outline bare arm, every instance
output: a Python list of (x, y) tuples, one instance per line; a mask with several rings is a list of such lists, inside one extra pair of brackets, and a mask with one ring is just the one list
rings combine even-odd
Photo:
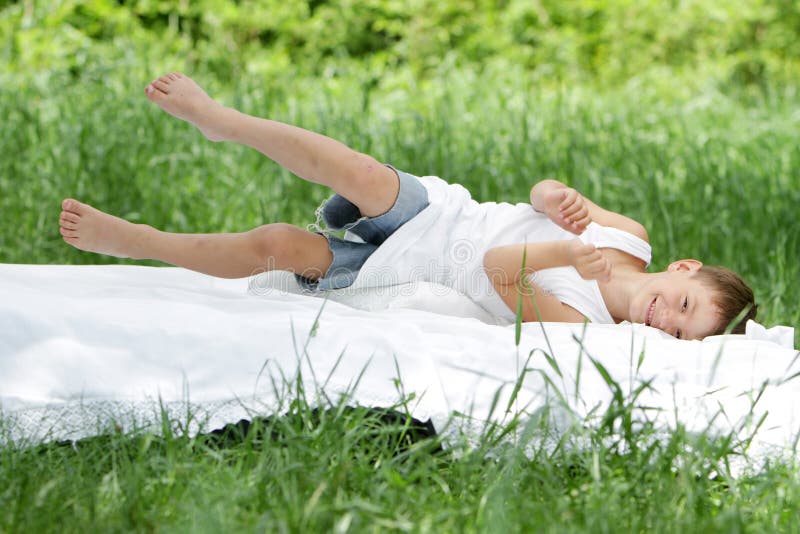
[[(518, 300), (522, 295), (522, 320), (527, 321), (534, 321), (538, 319), (546, 321), (582, 322), (585, 318), (578, 312), (528, 281), (527, 276), (538, 270), (573, 265), (584, 279), (607, 279), (610, 274), (611, 265), (593, 245), (587, 245), (576, 239), (571, 241), (559, 241), (528, 244), (519, 244), (490, 248), (484, 256), (484, 268), (496, 292), (512, 311), (516, 312)], [(536, 306), (534, 306), (531, 296), (535, 297)]]
[(558, 181), (549, 179), (540, 181), (532, 188), (530, 196), (532, 206), (535, 210), (546, 214), (554, 223), (579, 236), (592, 221), (604, 226), (613, 227), (633, 234), (649, 242), (649, 238), (645, 229), (640, 223), (628, 217), (602, 208), (575, 190)]
[(490, 248), (484, 255), (484, 268), (494, 286), (516, 284), (522, 277), (532, 274), (538, 270), (571, 265), (568, 247), (570, 245), (570, 241), (554, 241), (538, 243), (509, 245)]

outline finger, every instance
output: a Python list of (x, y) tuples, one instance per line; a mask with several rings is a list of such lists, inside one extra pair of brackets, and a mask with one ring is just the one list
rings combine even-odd
[(586, 259), (590, 256), (595, 253), (599, 253), (596, 247), (592, 244), (582, 243), (577, 252)]
[(591, 218), (588, 214), (583, 217), (579, 219), (575, 218), (574, 224), (581, 227), (585, 229), (591, 222)]
[(610, 271), (611, 265), (607, 260), (603, 259), (603, 260), (592, 263), (585, 271), (588, 276), (585, 278), (606, 282), (610, 281)]
[(602, 273), (605, 269), (605, 265), (602, 258), (593, 257), (583, 265), (583, 269), (588, 273), (595, 275)]
[(586, 272), (590, 277), (592, 279), (604, 282), (608, 282), (610, 279), (611, 269), (611, 265), (605, 258), (602, 260), (591, 264), (586, 270)]
[(572, 226), (574, 224), (574, 220), (568, 217), (566, 217), (562, 215), (560, 215), (560, 219), (564, 225)]
[(562, 212), (561, 214), (575, 221), (582, 219), (589, 216), (589, 210), (583, 202), (577, 202), (567, 210)]
[(585, 232), (586, 230), (586, 226), (575, 223), (574, 223), (570, 225), (569, 231), (574, 234), (579, 236)]
[(579, 233), (574, 226), (574, 221), (568, 219), (563, 217), (559, 214), (555, 214), (551, 216), (551, 220), (557, 224), (560, 227), (574, 234)]
[(562, 220), (557, 221), (558, 226), (571, 233), (575, 235), (580, 235), (583, 231), (583, 229), (576, 226), (575, 224), (564, 219), (560, 219)]
[(574, 235), (578, 236), (582, 235), (585, 232), (586, 228), (574, 225), (568, 230)]
[(563, 210), (572, 205), (577, 197), (577, 190), (570, 188), (566, 188), (562, 201), (559, 206), (559, 210)]
[(609, 262), (598, 250), (596, 254), (592, 254), (591, 259), (587, 263), (587, 270), (598, 276), (605, 272), (608, 267)]
[(581, 277), (585, 280), (598, 280), (602, 274), (602, 271), (598, 271), (586, 268), (582, 268), (578, 270)]
[(588, 245), (593, 248), (585, 253), (584, 260), (588, 263), (600, 262), (603, 258), (602, 253), (593, 246), (595, 245)]
[(585, 221), (586, 217), (582, 217), (578, 218), (572, 217), (565, 220), (566, 223), (577, 229), (578, 227), (582, 232), (585, 228), (586, 224), (580, 221)]
[(580, 212), (585, 209), (584, 205), (580, 200), (582, 199), (576, 198), (575, 202), (565, 208), (561, 212), (562, 216), (574, 219), (582, 217), (586, 214)]

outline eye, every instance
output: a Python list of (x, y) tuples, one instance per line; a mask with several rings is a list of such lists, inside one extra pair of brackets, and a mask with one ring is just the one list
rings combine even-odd
[(687, 310), (688, 306), (688, 297), (685, 297), (682, 306), (681, 311), (683, 312)]
[(682, 333), (679, 329), (678, 331), (677, 329), (675, 337), (678, 339), (682, 339)]

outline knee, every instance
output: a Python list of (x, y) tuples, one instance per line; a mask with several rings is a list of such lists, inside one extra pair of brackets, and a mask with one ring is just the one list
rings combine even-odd
[(255, 254), (263, 261), (268, 261), (269, 258), (273, 258), (280, 253), (285, 253), (292, 248), (291, 245), (296, 233), (298, 229), (292, 225), (284, 223), (274, 223), (263, 225), (247, 232), (245, 235), (250, 243)]
[(370, 156), (363, 156), (358, 172), (353, 174), (353, 181), (354, 197), (349, 199), (357, 205), (363, 215), (368, 216), (375, 216), (383, 214), (393, 206), (399, 193), (399, 177), (394, 170), (378, 162)]
[(355, 177), (356, 181), (363, 187), (365, 191), (372, 191), (375, 189), (395, 189), (398, 182), (398, 177), (395, 171), (370, 156), (361, 154), (361, 160), (360, 171)]

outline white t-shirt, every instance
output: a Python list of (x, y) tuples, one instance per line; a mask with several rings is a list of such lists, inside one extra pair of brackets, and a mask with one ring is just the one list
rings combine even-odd
[[(468, 296), (491, 314), (509, 320), (514, 320), (514, 314), (496, 293), (483, 267), (483, 256), (488, 249), (497, 246), (520, 243), (531, 243), (575, 239), (575, 235), (559, 227), (544, 214), (537, 212), (527, 203), (516, 204), (475, 201), (464, 187), (446, 182), (437, 177), (428, 176), (418, 178), (428, 191), (430, 204), (388, 238), (364, 263), (353, 285), (354, 289), (424, 281), (442, 284)], [(561, 267), (538, 271), (530, 277), (532, 282), (596, 323), (614, 323), (605, 305), (596, 281), (583, 280), (573, 267)], [(649, 264), (651, 257), (650, 244), (635, 236), (620, 230), (591, 223), (579, 238), (600, 248), (614, 248), (631, 254)]]

